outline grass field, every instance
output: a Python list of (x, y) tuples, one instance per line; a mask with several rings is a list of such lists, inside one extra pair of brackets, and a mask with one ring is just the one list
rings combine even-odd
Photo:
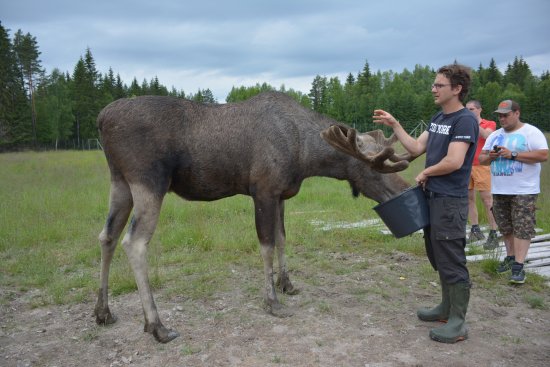
[[(103, 153), (99, 151), (28, 152), (0, 154), (0, 287), (21, 291), (38, 290), (32, 299), (33, 305), (64, 304), (93, 300), (98, 286), (100, 253), (98, 235), (102, 228), (108, 209), (109, 174)], [(210, 203), (184, 201), (170, 193), (165, 199), (160, 220), (149, 250), (150, 275), (154, 287), (162, 287), (170, 294), (183, 293), (190, 297), (208, 297), (213, 288), (230, 287), (226, 275), (232, 265), (258, 268), (258, 288), (262, 269), (257, 238), (255, 232), (252, 201), (249, 197), (238, 196)], [(399, 240), (371, 228), (321, 230), (313, 223), (357, 222), (378, 217), (372, 209), (376, 203), (365, 198), (353, 199), (348, 183), (324, 178), (313, 178), (305, 181), (298, 196), (286, 202), (287, 251), (290, 271), (310, 265), (341, 274), (369, 268), (369, 254), (399, 251), (423, 257), (424, 249), (421, 236), (410, 236)], [(133, 276), (123, 250), (118, 246), (112, 267), (110, 283), (113, 296), (136, 290)], [(543, 166), (542, 191), (538, 201), (538, 227), (550, 232), (550, 163)], [(338, 268), (327, 254), (337, 252), (365, 257), (365, 261), (356, 263), (353, 268)], [(472, 274), (487, 273), (483, 280), (489, 284), (495, 280), (487, 263), (470, 264)], [(535, 295), (544, 289), (544, 279), (532, 275), (526, 288)], [(424, 162), (418, 159), (402, 174), (410, 183)], [(425, 265), (411, 270), (413, 276), (433, 275), (426, 260)], [(482, 222), (484, 217), (482, 205), (478, 203)]]

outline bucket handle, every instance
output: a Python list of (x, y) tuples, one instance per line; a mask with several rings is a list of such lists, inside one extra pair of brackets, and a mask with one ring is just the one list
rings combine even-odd
[[(417, 189), (420, 185), (418, 184), (416, 184), (407, 188), (402, 191), (402, 194), (407, 192), (410, 191)], [(422, 190), (424, 191), (423, 188)]]

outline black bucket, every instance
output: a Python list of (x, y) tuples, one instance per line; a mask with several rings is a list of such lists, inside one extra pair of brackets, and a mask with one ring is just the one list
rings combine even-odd
[(414, 186), (407, 189), (395, 197), (383, 203), (379, 204), (373, 208), (396, 238), (400, 238), (413, 233), (429, 225), (429, 208), (423, 190), (421, 186)]

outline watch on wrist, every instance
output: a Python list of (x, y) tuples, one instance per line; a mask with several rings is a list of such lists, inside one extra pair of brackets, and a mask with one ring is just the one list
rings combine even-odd
[(516, 160), (517, 156), (518, 156), (518, 152), (516, 151), (512, 151), (511, 154), (511, 160)]

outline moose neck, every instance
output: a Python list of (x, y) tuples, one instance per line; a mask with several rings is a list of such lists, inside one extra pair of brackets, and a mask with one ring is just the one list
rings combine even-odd
[(314, 151), (305, 153), (305, 157), (310, 157), (302, 165), (303, 169), (304, 178), (316, 176), (327, 177), (348, 181), (355, 194), (361, 194), (379, 203), (386, 201), (397, 195), (410, 186), (401, 176), (396, 173), (381, 173), (374, 170), (365, 163), (351, 156), (337, 151), (321, 140), (319, 145), (320, 149)]

